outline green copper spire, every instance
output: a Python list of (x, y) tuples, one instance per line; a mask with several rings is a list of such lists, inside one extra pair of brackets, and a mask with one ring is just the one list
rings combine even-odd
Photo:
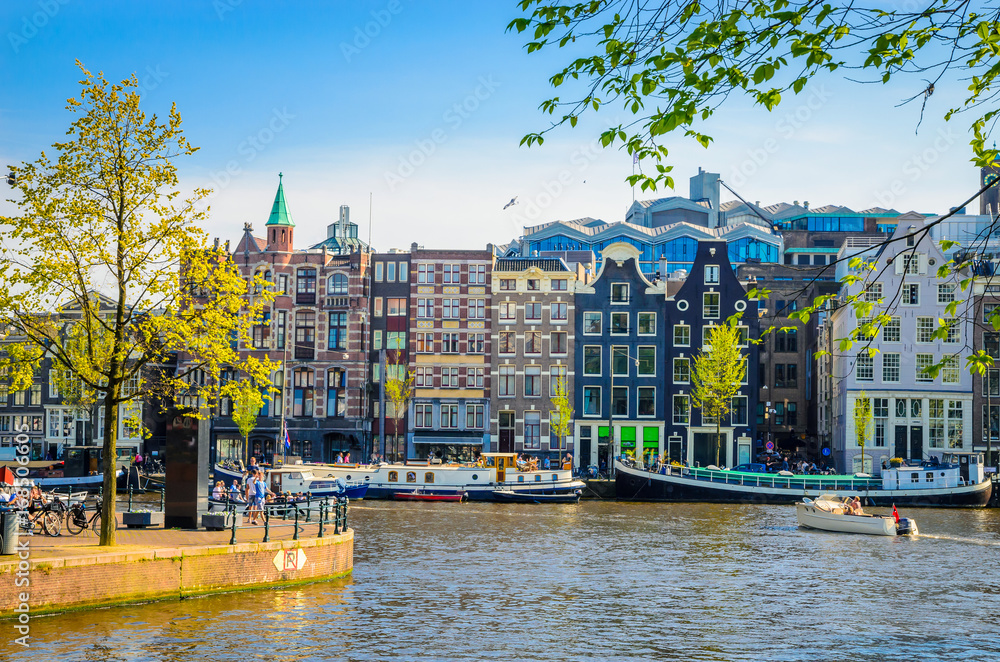
[(279, 172), (279, 186), (277, 191), (269, 218), (266, 224), (268, 226), (283, 226), (294, 227), (294, 223), (288, 211), (283, 190), (283, 185), (281, 181), (283, 174)]

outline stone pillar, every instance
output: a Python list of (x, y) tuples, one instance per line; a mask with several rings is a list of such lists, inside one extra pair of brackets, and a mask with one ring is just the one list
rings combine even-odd
[(209, 476), (209, 420), (207, 414), (200, 419), (194, 416), (194, 410), (175, 408), (169, 411), (166, 426), (166, 474), (164, 507), (165, 515), (164, 528), (198, 528), (201, 515), (208, 511)]

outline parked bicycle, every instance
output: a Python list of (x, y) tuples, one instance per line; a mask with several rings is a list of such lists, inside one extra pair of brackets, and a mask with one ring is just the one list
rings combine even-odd
[[(94, 507), (93, 513), (88, 518), (87, 511), (87, 507), (85, 502), (74, 503), (68, 510), (66, 518), (66, 527), (69, 533), (73, 535), (77, 535), (87, 528), (99, 533), (101, 528), (101, 517), (103, 502), (99, 499)], [(115, 531), (119, 528), (118, 520), (115, 517), (114, 522)]]
[(61, 532), (62, 522), (62, 514), (50, 504), (45, 504), (33, 510), (24, 511), (27, 517), (20, 517), (21, 531), (32, 534), (41, 533), (51, 536), (59, 536)]

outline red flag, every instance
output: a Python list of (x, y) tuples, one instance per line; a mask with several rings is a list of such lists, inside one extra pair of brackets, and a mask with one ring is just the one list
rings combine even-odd
[(892, 513), (896, 523), (899, 523), (900, 519), (896, 508), (894, 504), (893, 505), (893, 513)]

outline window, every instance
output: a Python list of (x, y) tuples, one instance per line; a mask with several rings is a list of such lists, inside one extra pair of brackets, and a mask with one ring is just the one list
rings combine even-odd
[(428, 298), (417, 298), (417, 318), (434, 318), (434, 299)]
[(720, 315), (720, 293), (714, 292), (707, 292), (703, 294), (703, 317), (706, 319), (718, 319)]
[(500, 289), (509, 292), (517, 289), (517, 281), (512, 278), (500, 278)]
[(386, 348), (391, 350), (396, 349), (406, 349), (406, 332), (388, 332), (387, 337)]
[(856, 366), (856, 377), (857, 381), (864, 381), (869, 382), (874, 380), (874, 359), (866, 350), (858, 356)]
[(961, 331), (960, 320), (953, 318), (947, 318), (943, 320), (947, 330), (946, 336), (944, 342), (948, 344), (956, 344), (960, 342)]
[(883, 356), (883, 371), (882, 382), (896, 383), (900, 381), (900, 354), (896, 353), (885, 353)]
[(441, 370), (441, 388), (459, 388), (459, 367), (443, 367)]
[(639, 387), (637, 398), (637, 416), (647, 416), (651, 417), (655, 415), (655, 387)]
[(798, 351), (797, 342), (797, 329), (788, 329), (786, 330), (779, 330), (775, 336), (775, 352), (781, 352), (794, 353)]
[(386, 301), (386, 314), (391, 317), (406, 316), (407, 312), (407, 304), (405, 298), (388, 298)]
[(877, 447), (886, 447), (886, 430), (888, 421), (889, 409), (889, 402), (888, 398), (873, 398), (872, 403), (873, 417), (875, 426), (874, 445)]
[(474, 298), (468, 300), (468, 319), (485, 319), (485, 299)]
[[(568, 388), (566, 383), (567, 373), (567, 366), (563, 365), (550, 365), (549, 392), (549, 396), (554, 397), (558, 396), (558, 388), (560, 381), (563, 381), (564, 389)], [(573, 396), (567, 390), (566, 394), (570, 399)]]
[(277, 349), (284, 349), (286, 344), (285, 339), (286, 339), (287, 311), (279, 311), (277, 315), (277, 323), (276, 327), (277, 337)]
[(556, 291), (566, 291), (567, 289), (568, 279), (552, 279), (551, 284), (551, 290)]
[(459, 353), (459, 333), (451, 332), (442, 333), (442, 353)]
[(672, 408), (674, 425), (688, 425), (690, 417), (690, 398), (686, 395), (674, 395)]
[(485, 353), (485, 333), (470, 333), (468, 336), (468, 345), (467, 352), (471, 354), (480, 354)]
[(446, 264), (442, 266), (442, 283), (447, 284), (460, 284), (460, 279), (461, 267), (457, 264)]
[(498, 353), (503, 354), (512, 354), (516, 353), (516, 334), (512, 331), (501, 331), (499, 334), (499, 342)]
[(293, 417), (309, 417), (313, 415), (314, 407), (314, 372), (309, 369), (301, 368), (294, 371), (293, 376), (294, 391), (293, 392)]
[(542, 303), (535, 301), (537, 302), (527, 302), (524, 304), (525, 318), (526, 321), (540, 321), (542, 318)]
[(797, 425), (797, 403), (793, 402), (785, 403), (785, 413), (786, 417), (785, 424), (789, 426), (793, 426)]
[(690, 362), (689, 358), (683, 357), (681, 358), (673, 358), (673, 383), (685, 384), (690, 382)]
[(345, 370), (341, 368), (335, 368), (328, 371), (326, 416), (331, 417), (344, 417), (347, 413), (347, 374)]
[(735, 426), (738, 425), (748, 425), (748, 398), (745, 396), (734, 396), (731, 400), (731, 407), (730, 411), (731, 417), (731, 424)]
[(991, 357), (995, 359), (1000, 359), (1000, 333), (984, 332), (982, 337), (983, 341), (983, 350)]
[(597, 386), (585, 386), (583, 389), (583, 413), (587, 416), (601, 416), (601, 411), (600, 403), (601, 397), (601, 388)]
[(921, 416), (922, 400), (918, 399), (911, 399), (910, 402), (911, 408), (911, 412), (910, 414), (912, 418), (919, 419)]
[(655, 335), (656, 331), (656, 314), (652, 312), (641, 312), (637, 314), (637, 333), (640, 335)]
[(866, 342), (875, 340), (877, 336), (877, 329), (873, 328), (873, 318), (867, 317), (858, 318), (858, 323), (856, 337), (858, 341)]
[(935, 377), (925, 370), (934, 364), (934, 355), (919, 353), (915, 355), (915, 378), (917, 382), (933, 382)]
[(529, 291), (540, 291), (540, 279), (527, 279), (526, 284), (526, 289)]
[(611, 301), (614, 303), (628, 303), (629, 299), (629, 283), (613, 283), (611, 286)]
[(410, 263), (408, 262), (399, 262), (399, 283), (406, 283), (410, 282), (410, 273), (409, 269)]
[(386, 282), (396, 282), (396, 262), (387, 262), (386, 265)]
[(637, 348), (637, 353), (636, 357), (638, 360), (637, 374), (640, 376), (652, 376), (656, 374), (656, 350), (655, 346), (641, 346)]
[(583, 371), (584, 375), (592, 375), (599, 376), (602, 372), (602, 346), (584, 346)]
[(484, 425), (484, 405), (480, 404), (466, 404), (466, 429), (483, 429)]
[(921, 343), (929, 343), (933, 342), (934, 326), (934, 318), (930, 317), (916, 317), (916, 342)]
[(901, 334), (900, 317), (891, 317), (889, 320), (885, 321), (882, 330), (883, 342), (900, 342), (901, 338)]
[(541, 354), (542, 348), (542, 340), (541, 342), (542, 335), (540, 331), (528, 331), (524, 333), (525, 342), (525, 354)]
[(720, 268), (716, 265), (705, 265), (705, 273), (704, 284), (719, 284)]
[(310, 305), (316, 302), (316, 268), (303, 268), (297, 270), (296, 287), (296, 303)]
[(613, 416), (624, 417), (628, 417), (628, 400), (629, 388), (626, 386), (615, 386), (612, 390), (612, 395), (611, 410)]
[(433, 388), (433, 383), (434, 371), (433, 367), (427, 366), (418, 366), (415, 370), (414, 385), (418, 388)]
[(931, 399), (928, 401), (929, 433), (929, 447), (934, 448), (943, 448), (945, 436), (945, 415), (944, 400), (940, 399)]
[(937, 284), (937, 304), (946, 304), (955, 301), (955, 296), (956, 288), (955, 284)]
[(964, 447), (963, 436), (963, 402), (955, 400), (948, 400), (947, 425), (947, 433), (948, 447), (954, 449)]
[(469, 265), (469, 284), (479, 284), (481, 285), (486, 283), (486, 265)]
[(690, 325), (674, 325), (674, 329), (673, 342), (674, 346), (690, 346)]
[(288, 274), (280, 274), (278, 277), (278, 294), (289, 294), (288, 281)]
[(551, 346), (550, 350), (550, 354), (567, 354), (567, 339), (568, 335), (567, 332), (554, 332), (550, 334), (550, 342)]
[(613, 312), (611, 315), (611, 334), (629, 334), (629, 313), (625, 312)]
[(525, 366), (524, 373), (524, 395), (527, 397), (537, 397), (541, 395), (541, 366), (535, 365)]
[[(347, 312), (331, 312), (329, 316), (328, 343), (328, 349), (341, 350), (347, 349)], [(378, 339), (380, 345), (381, 338)], [(376, 331), (376, 334), (380, 333)]]
[(982, 395), (987, 396), (1000, 396), (1000, 369), (988, 369), (982, 379)]
[(440, 411), (440, 429), (458, 429), (458, 412), (459, 406), (456, 404), (442, 404)]
[(877, 303), (882, 299), (883, 293), (883, 287), (881, 283), (870, 283), (865, 287), (862, 298), (863, 301)]
[(992, 440), (995, 441), (1000, 437), (1000, 405), (990, 405), (988, 409), (985, 403), (982, 407), (982, 441)]
[(775, 364), (775, 388), (797, 388), (797, 364)]
[(502, 321), (512, 322), (517, 320), (517, 303), (513, 301), (502, 301), (499, 305), (499, 319)]
[(375, 282), (382, 282), (383, 280), (384, 264), (381, 262), (375, 262)]
[(583, 317), (583, 334), (601, 334), (602, 314), (601, 312), (584, 312)]
[(564, 302), (554, 302), (550, 304), (550, 321), (564, 321), (568, 319), (568, 304)]
[(612, 346), (612, 375), (617, 376), (629, 376), (630, 372), (629, 365), (631, 361), (628, 352), (628, 347), (616, 346)]
[(527, 450), (539, 450), (541, 437), (540, 430), (540, 412), (534, 411), (526, 411), (524, 414), (524, 448)]
[(919, 305), (919, 283), (903, 283), (901, 301), (903, 305)]
[(376, 297), (374, 300), (374, 308), (373, 315), (376, 317), (383, 317), (383, 297)]
[(941, 370), (942, 384), (958, 384), (960, 381), (960, 374), (959, 361), (957, 356), (948, 356), (943, 357)]
[(315, 313), (311, 311), (300, 311), (295, 314), (296, 324), (296, 336), (294, 358), (299, 359), (311, 359), (314, 357), (315, 339)]
[(434, 272), (434, 265), (430, 264), (420, 264), (418, 267), (418, 276), (417, 281), (420, 285), (425, 283), (430, 284), (435, 283)]
[(516, 393), (516, 381), (515, 366), (511, 365), (501, 365), (499, 371), (499, 379), (498, 390), (500, 396), (514, 396)]
[(442, 319), (460, 319), (460, 299), (456, 299), (444, 298), (442, 301)]
[(996, 312), (1000, 304), (994, 303), (984, 303), (983, 306), (983, 322), (987, 324), (991, 324), (991, 318)]
[(430, 332), (417, 332), (417, 344), (416, 351), (419, 353), (434, 353), (435, 350), (434, 345), (434, 334)]
[(347, 275), (339, 273), (334, 273), (328, 280), (328, 295), (347, 295), (349, 292), (349, 283)]

